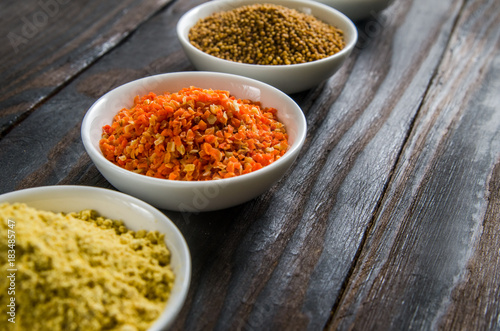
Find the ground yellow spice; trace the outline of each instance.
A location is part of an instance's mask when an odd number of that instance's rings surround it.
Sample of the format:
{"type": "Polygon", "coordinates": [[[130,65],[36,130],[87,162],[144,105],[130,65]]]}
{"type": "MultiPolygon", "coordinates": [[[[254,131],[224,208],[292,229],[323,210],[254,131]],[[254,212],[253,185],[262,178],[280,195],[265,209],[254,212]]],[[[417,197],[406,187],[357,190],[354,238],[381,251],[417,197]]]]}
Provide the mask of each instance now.
{"type": "Polygon", "coordinates": [[[313,16],[283,6],[271,4],[257,4],[240,7],[229,11],[218,12],[198,21],[189,31],[188,37],[192,45],[209,54],[223,59],[242,63],[266,65],[286,65],[303,63],[318,60],[332,55],[340,51],[345,45],[343,31],[319,20],[313,16]]]}
{"type": "MultiPolygon", "coordinates": [[[[15,282],[16,324],[8,322],[6,316],[0,320],[0,330],[120,330],[125,331],[146,330],[162,312],[169,297],[174,281],[174,275],[170,267],[170,253],[164,243],[163,235],[156,232],[130,231],[120,221],[104,218],[89,210],[64,215],[34,209],[19,203],[12,204],[0,203],[0,252],[7,252],[9,248],[7,237],[9,220],[15,221],[15,282]]],[[[4,307],[9,300],[8,293],[9,282],[2,281],[0,287],[0,301],[4,307]]],[[[0,254],[0,266],[3,271],[10,269],[6,254],[0,254]]]]}

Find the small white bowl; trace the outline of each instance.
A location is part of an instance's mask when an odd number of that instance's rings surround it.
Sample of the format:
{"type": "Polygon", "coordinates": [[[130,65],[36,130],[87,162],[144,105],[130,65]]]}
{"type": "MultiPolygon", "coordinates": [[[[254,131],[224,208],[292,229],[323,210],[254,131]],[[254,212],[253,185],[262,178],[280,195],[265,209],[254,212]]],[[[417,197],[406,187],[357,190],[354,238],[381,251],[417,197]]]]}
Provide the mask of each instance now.
{"type": "Polygon", "coordinates": [[[387,7],[391,4],[393,0],[315,0],[318,2],[325,4],[334,8],[338,10],[348,16],[351,20],[356,21],[369,18],[371,16],[375,16],[379,12],[387,7]]]}
{"type": "Polygon", "coordinates": [[[88,111],[83,120],[81,131],[83,143],[90,157],[104,177],[116,188],[150,203],[159,208],[184,212],[197,212],[224,209],[251,200],[264,192],[283,176],[295,160],[304,142],[306,134],[306,121],[302,110],[288,95],[269,85],[246,77],[222,73],[195,71],[163,74],[144,78],[123,85],[102,96],[88,111]],[[193,86],[206,89],[216,89],[228,91],[237,98],[261,102],[262,107],[273,107],[277,109],[277,118],[285,125],[288,135],[289,149],[281,158],[266,167],[250,173],[231,178],[207,181],[181,181],[155,178],[135,173],[117,166],[104,157],[99,147],[103,125],[110,125],[115,114],[124,107],[130,108],[136,95],[144,95],[150,92],[161,94],[168,92],[176,92],[188,86],[193,86]]]}
{"type": "Polygon", "coordinates": [[[165,242],[171,253],[171,265],[176,277],[170,297],[162,314],[154,324],[150,327],[149,331],[163,330],[172,325],[184,304],[189,288],[191,276],[191,259],[188,247],[181,233],[171,220],[155,208],[138,199],[114,190],[84,186],[58,185],[54,186],[39,187],[20,190],[0,195],[0,202],[18,203],[24,203],[33,208],[55,212],[75,212],[86,209],[93,209],[103,216],[112,219],[122,220],[129,229],[136,231],[141,229],[160,232],[165,234],[165,242]]]}
{"type": "Polygon", "coordinates": [[[268,83],[289,94],[306,90],[319,84],[333,75],[342,65],[354,48],[357,41],[357,30],[353,22],[339,11],[329,6],[311,0],[270,0],[266,1],[244,0],[220,0],[218,1],[210,1],[195,7],[184,14],[178,22],[177,27],[178,38],[186,54],[195,67],[199,70],[215,71],[236,74],[256,79],[268,83]],[[280,5],[309,14],[344,31],[345,47],[339,52],[327,58],[305,63],[288,65],[260,65],[241,63],[222,59],[208,54],[198,49],[189,42],[188,34],[191,28],[196,24],[198,20],[206,17],[216,12],[231,10],[241,6],[264,2],[267,3],[280,5]]]}

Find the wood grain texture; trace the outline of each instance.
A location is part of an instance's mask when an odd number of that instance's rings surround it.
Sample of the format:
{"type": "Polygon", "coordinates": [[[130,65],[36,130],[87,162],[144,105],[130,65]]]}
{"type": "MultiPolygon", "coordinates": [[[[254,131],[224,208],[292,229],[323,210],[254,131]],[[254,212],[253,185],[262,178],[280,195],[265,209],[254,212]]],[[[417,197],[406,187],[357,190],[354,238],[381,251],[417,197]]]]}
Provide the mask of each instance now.
{"type": "MultiPolygon", "coordinates": [[[[499,256],[500,118],[498,110],[500,73],[499,40],[499,9],[495,1],[477,0],[466,1],[396,0],[385,12],[358,24],[360,38],[357,49],[338,73],[316,88],[292,95],[307,116],[308,134],[301,155],[285,177],[267,192],[248,203],[224,210],[204,213],[163,212],[173,220],[185,236],[192,254],[193,274],[188,298],[172,330],[234,330],[409,329],[499,329],[499,256]]],[[[0,193],[36,186],[66,184],[112,187],[95,168],[85,152],[79,136],[81,120],[94,101],[109,90],[128,81],[154,74],[194,69],[185,56],[174,32],[178,18],[186,11],[205,0],[165,2],[123,2],[129,10],[101,16],[92,34],[82,35],[66,53],[63,46],[56,61],[40,52],[40,66],[26,66],[10,97],[0,95],[0,124],[14,120],[0,136],[0,193]],[[147,15],[129,26],[122,22],[132,8],[150,8],[147,15]],[[38,82],[54,73],[46,85],[23,82],[31,77],[38,82]],[[102,53],[91,52],[96,37],[102,46],[102,53]]],[[[69,31],[81,29],[86,23],[78,20],[61,23],[69,31]]],[[[106,9],[112,3],[86,3],[106,9]]],[[[16,26],[9,17],[7,27],[16,26]]],[[[2,73],[2,83],[10,81],[2,73]]],[[[38,62],[35,54],[29,61],[38,62]]]]}
{"type": "Polygon", "coordinates": [[[0,89],[0,137],[30,114],[37,107],[95,61],[126,38],[130,33],[164,6],[170,2],[169,0],[149,0],[145,1],[129,0],[116,2],[110,1],[46,0],[30,0],[26,1],[2,1],[0,8],[0,39],[3,46],[0,50],[0,75],[2,82],[0,89]]]}
{"type": "Polygon", "coordinates": [[[159,19],[154,20],[140,31],[136,31],[130,38],[131,42],[105,56],[88,70],[82,73],[59,92],[47,100],[9,131],[7,135],[0,140],[0,166],[6,179],[2,184],[1,192],[36,186],[75,182],[89,185],[110,186],[96,171],[90,164],[90,160],[84,150],[80,135],[80,124],[88,108],[102,95],[111,89],[128,81],[157,73],[172,71],[190,65],[182,54],[175,38],[175,17],[166,14],[166,21],[159,19]],[[157,43],[157,40],[165,39],[166,31],[172,43],[157,43]],[[145,50],[144,43],[151,44],[155,52],[145,50]],[[87,171],[91,171],[93,180],[89,182],[87,171]]]}
{"type": "Polygon", "coordinates": [[[330,330],[345,329],[409,329],[484,330],[500,328],[498,301],[499,295],[498,263],[499,259],[498,172],[500,157],[499,73],[500,21],[500,7],[492,1],[477,1],[465,4],[438,72],[429,89],[418,117],[363,249],[330,325],[330,330]]]}
{"type": "Polygon", "coordinates": [[[431,14],[424,10],[428,4],[418,2],[414,8],[404,2],[398,2],[387,14],[386,25],[382,33],[357,53],[347,68],[349,77],[342,71],[324,86],[321,96],[306,110],[310,133],[303,153],[292,172],[276,189],[271,196],[265,195],[256,205],[266,202],[269,206],[265,213],[234,218],[240,222],[252,217],[252,222],[242,239],[238,239],[242,231],[230,234],[237,237],[220,244],[216,257],[202,277],[213,279],[225,275],[218,282],[206,281],[194,286],[194,303],[187,315],[185,324],[180,324],[178,329],[278,329],[321,329],[325,324],[351,266],[368,225],[406,138],[410,126],[444,50],[460,7],[448,2],[431,14]],[[412,14],[426,22],[427,34],[412,33],[414,28],[403,19],[412,14]],[[412,49],[410,53],[394,51],[400,49],[412,49]],[[415,48],[403,47],[406,43],[413,44],[415,48]],[[412,51],[416,48],[421,51],[417,54],[412,51]],[[412,93],[404,93],[411,87],[412,93]]]}

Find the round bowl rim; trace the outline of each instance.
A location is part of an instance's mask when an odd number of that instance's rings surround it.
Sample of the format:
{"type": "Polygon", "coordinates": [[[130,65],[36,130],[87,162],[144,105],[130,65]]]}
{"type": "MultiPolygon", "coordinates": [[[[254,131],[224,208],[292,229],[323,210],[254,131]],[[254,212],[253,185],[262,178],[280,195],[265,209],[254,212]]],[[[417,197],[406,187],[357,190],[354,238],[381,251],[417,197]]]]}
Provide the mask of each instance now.
{"type": "Polygon", "coordinates": [[[85,148],[91,159],[100,161],[114,171],[123,176],[130,176],[151,185],[168,185],[174,187],[200,187],[211,186],[215,183],[226,184],[244,182],[260,176],[260,175],[271,171],[280,164],[293,157],[299,152],[305,140],[307,129],[307,125],[305,117],[301,109],[293,99],[283,92],[275,87],[268,84],[249,77],[226,73],[203,71],[185,71],[160,74],[144,77],[128,82],[109,91],[100,97],[88,110],[83,119],[81,129],[82,140],[85,148]],[[194,77],[199,76],[206,77],[213,76],[217,76],[236,79],[245,81],[255,87],[269,89],[273,92],[285,98],[295,108],[297,117],[300,121],[297,123],[297,127],[303,129],[297,131],[297,136],[294,143],[281,158],[271,164],[250,173],[228,178],[214,180],[200,181],[186,181],[172,180],[152,177],[136,173],[122,168],[105,158],[100,149],[95,148],[91,141],[91,124],[89,120],[94,112],[98,111],[98,107],[101,101],[108,96],[114,91],[135,84],[139,84],[145,81],[165,78],[170,79],[191,75],[194,77]]]}
{"type": "Polygon", "coordinates": [[[256,70],[268,70],[271,68],[274,70],[289,70],[292,68],[301,68],[309,66],[319,65],[323,63],[333,61],[346,55],[351,53],[357,43],[358,35],[357,29],[353,21],[340,11],[332,7],[322,3],[310,0],[268,0],[269,3],[279,2],[286,3],[300,3],[321,9],[337,16],[343,23],[347,24],[352,35],[350,42],[346,44],[344,48],[338,52],[325,58],[303,63],[299,63],[287,65],[274,65],[252,64],[227,60],[206,53],[194,46],[189,42],[189,38],[181,31],[185,24],[193,26],[196,22],[191,17],[198,11],[207,7],[214,7],[221,3],[231,4],[246,3],[261,3],[263,2],[252,0],[215,0],[200,4],[190,9],[181,16],[176,25],[176,32],[179,40],[183,46],[188,48],[199,56],[203,56],[215,62],[227,65],[234,66],[256,70]],[[191,23],[186,23],[188,21],[191,23]]]}
{"type": "MultiPolygon", "coordinates": [[[[102,194],[122,200],[140,207],[153,215],[157,221],[162,223],[168,228],[169,234],[165,234],[165,238],[169,237],[173,238],[180,243],[179,259],[183,259],[184,263],[180,273],[183,277],[179,281],[179,290],[174,297],[170,297],[169,300],[174,299],[175,301],[173,306],[166,306],[159,317],[153,322],[148,330],[153,331],[159,330],[166,326],[170,325],[174,322],[184,305],[189,291],[192,274],[192,264],[190,250],[184,237],[176,225],[170,218],[155,207],[144,201],[122,192],[106,188],[81,185],[51,185],[49,186],[41,186],[22,189],[0,194],[0,204],[7,201],[16,202],[23,202],[22,200],[30,197],[41,196],[42,193],[53,192],[78,195],[78,193],[86,192],[94,194],[102,194]]],[[[109,217],[114,217],[111,215],[103,215],[109,217]]]]}

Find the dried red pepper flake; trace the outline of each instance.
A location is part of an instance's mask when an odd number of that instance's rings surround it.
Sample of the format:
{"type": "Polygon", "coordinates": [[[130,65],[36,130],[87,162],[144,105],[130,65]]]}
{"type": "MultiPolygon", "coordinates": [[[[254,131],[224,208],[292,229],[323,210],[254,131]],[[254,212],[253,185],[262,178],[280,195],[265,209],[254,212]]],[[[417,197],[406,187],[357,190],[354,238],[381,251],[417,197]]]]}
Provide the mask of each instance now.
{"type": "Polygon", "coordinates": [[[234,177],[255,171],[274,162],[286,153],[288,146],[288,136],[284,125],[277,118],[277,109],[271,107],[263,108],[259,102],[234,98],[229,91],[204,89],[191,86],[174,93],[167,93],[160,95],[153,93],[134,97],[134,104],[130,109],[124,108],[115,115],[112,124],[103,127],[100,148],[103,154],[108,160],[125,169],[148,176],[170,180],[199,181],[234,177]]]}

